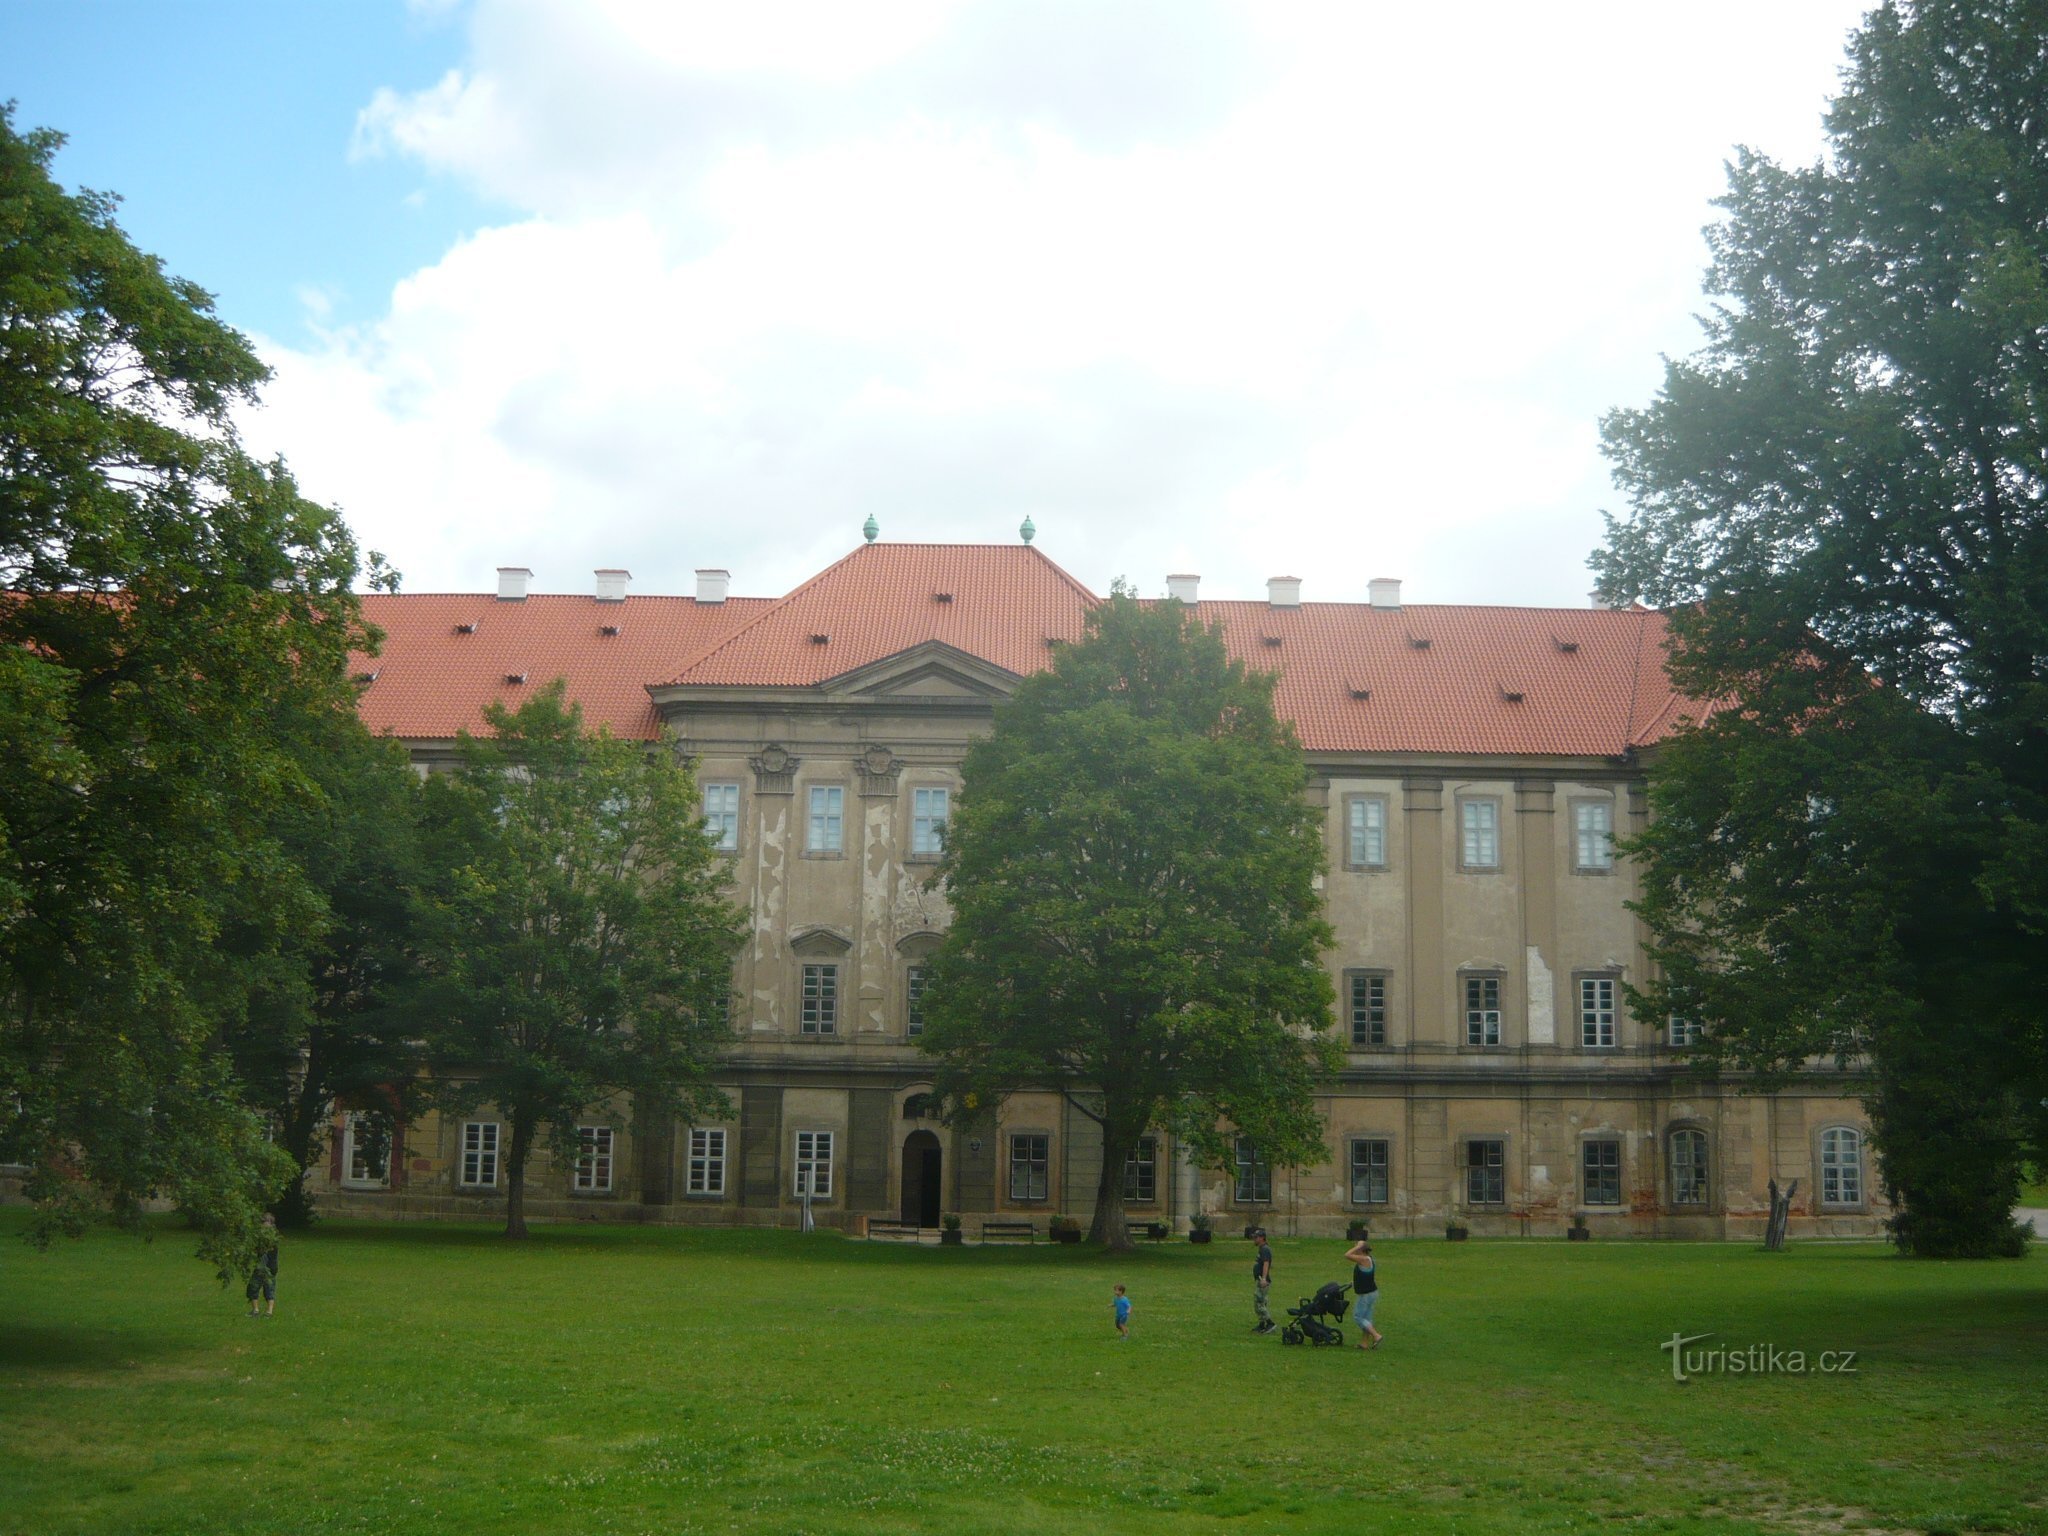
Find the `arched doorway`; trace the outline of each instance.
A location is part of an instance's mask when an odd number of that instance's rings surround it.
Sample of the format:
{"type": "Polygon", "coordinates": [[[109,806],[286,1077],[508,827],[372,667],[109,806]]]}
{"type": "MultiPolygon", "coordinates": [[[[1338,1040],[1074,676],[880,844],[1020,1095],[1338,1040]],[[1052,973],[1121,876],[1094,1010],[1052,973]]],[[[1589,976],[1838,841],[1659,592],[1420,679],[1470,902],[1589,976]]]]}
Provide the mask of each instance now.
{"type": "Polygon", "coordinates": [[[904,1141],[902,1160],[901,1222],[935,1229],[940,1224],[942,1191],[942,1158],[940,1142],[932,1131],[920,1129],[909,1134],[904,1141]]]}

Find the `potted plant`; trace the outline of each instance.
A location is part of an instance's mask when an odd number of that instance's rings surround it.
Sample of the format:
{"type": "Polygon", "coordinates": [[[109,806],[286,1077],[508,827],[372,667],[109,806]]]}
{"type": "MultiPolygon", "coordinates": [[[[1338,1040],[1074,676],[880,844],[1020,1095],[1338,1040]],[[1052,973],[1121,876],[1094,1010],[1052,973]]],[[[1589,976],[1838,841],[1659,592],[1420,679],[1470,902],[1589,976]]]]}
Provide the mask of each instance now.
{"type": "Polygon", "coordinates": [[[964,1241],[960,1215],[948,1213],[942,1216],[940,1239],[942,1245],[961,1245],[964,1241]]]}
{"type": "Polygon", "coordinates": [[[1348,1223],[1346,1234],[1348,1240],[1355,1242],[1369,1240],[1370,1236],[1368,1225],[1364,1220],[1354,1220],[1348,1223]]]}
{"type": "Polygon", "coordinates": [[[1212,1239],[1211,1225],[1213,1219],[1205,1212],[1199,1211],[1190,1216],[1189,1242],[1201,1244],[1209,1243],[1212,1239]]]}
{"type": "Polygon", "coordinates": [[[1080,1243],[1083,1234],[1081,1225],[1077,1218],[1062,1214],[1053,1216],[1050,1223],[1050,1233],[1055,1241],[1063,1243],[1080,1243]]]}
{"type": "Polygon", "coordinates": [[[1469,1228],[1460,1220],[1454,1218],[1446,1224],[1445,1233],[1447,1240],[1455,1242],[1466,1241],[1469,1237],[1469,1228]]]}
{"type": "Polygon", "coordinates": [[[1590,1240],[1590,1230],[1587,1226],[1583,1212],[1576,1212],[1566,1234],[1569,1241],[1581,1242],[1590,1240]]]}

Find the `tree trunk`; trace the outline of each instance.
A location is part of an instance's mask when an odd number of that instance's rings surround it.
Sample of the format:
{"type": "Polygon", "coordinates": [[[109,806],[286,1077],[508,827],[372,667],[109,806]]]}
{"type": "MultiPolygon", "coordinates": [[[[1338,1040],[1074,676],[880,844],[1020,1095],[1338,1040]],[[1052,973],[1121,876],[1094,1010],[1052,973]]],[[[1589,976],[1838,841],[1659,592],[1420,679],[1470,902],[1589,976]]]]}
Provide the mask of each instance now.
{"type": "Polygon", "coordinates": [[[297,1175],[281,1194],[272,1211],[281,1229],[301,1229],[311,1226],[315,1202],[306,1187],[307,1172],[318,1155],[317,1131],[330,1105],[325,1081],[326,1065],[317,1028],[311,1032],[306,1067],[296,1095],[288,1095],[280,1118],[282,1147],[294,1161],[297,1175]]]}
{"type": "Polygon", "coordinates": [[[1799,1182],[1796,1178],[1781,1194],[1775,1177],[1768,1184],[1770,1210],[1765,1239],[1767,1251],[1782,1251],[1785,1243],[1790,1209],[1799,1182]]]}
{"type": "Polygon", "coordinates": [[[1095,1209],[1088,1236],[1090,1242],[1098,1242],[1111,1251],[1128,1251],[1133,1247],[1124,1208],[1123,1169],[1127,1149],[1105,1120],[1103,1128],[1102,1160],[1095,1209]]]}
{"type": "Polygon", "coordinates": [[[508,1197],[505,1236],[509,1239],[525,1239],[529,1235],[524,1212],[524,1188],[526,1163],[533,1136],[533,1128],[525,1115],[515,1111],[511,1117],[511,1135],[506,1164],[508,1197]]]}

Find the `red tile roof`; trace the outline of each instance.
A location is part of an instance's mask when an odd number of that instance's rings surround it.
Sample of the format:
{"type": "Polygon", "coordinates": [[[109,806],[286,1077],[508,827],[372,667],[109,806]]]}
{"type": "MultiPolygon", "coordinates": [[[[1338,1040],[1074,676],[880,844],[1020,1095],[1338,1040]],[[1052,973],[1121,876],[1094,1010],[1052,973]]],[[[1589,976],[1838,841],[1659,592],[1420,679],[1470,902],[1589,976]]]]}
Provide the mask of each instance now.
{"type": "Polygon", "coordinates": [[[653,739],[659,723],[645,687],[719,636],[773,605],[772,599],[738,598],[714,605],[680,597],[630,596],[619,602],[602,602],[588,595],[537,595],[506,602],[487,594],[365,594],[365,617],[386,633],[380,656],[353,659],[357,672],[377,674],[361,691],[359,713],[373,731],[411,740],[451,740],[459,729],[481,731],[483,706],[495,700],[514,706],[558,676],[565,677],[589,724],[605,724],[623,738],[653,739]],[[525,675],[525,684],[508,684],[510,675],[525,675]]]}
{"type": "MultiPolygon", "coordinates": [[[[589,597],[537,596],[512,604],[484,595],[376,595],[365,598],[366,615],[388,633],[382,657],[359,664],[379,675],[363,692],[362,715],[373,729],[411,739],[444,739],[479,724],[482,706],[565,676],[588,717],[634,738],[658,734],[648,688],[808,688],[928,642],[941,642],[1021,676],[1049,664],[1048,639],[1077,640],[1096,595],[1029,546],[876,544],[863,546],[781,599],[736,598],[715,606],[683,598],[637,597],[606,604],[589,597]]],[[[1613,757],[1666,736],[1687,707],[1663,674],[1664,615],[1640,607],[1623,610],[1308,603],[1286,609],[1259,602],[1200,602],[1196,614],[1223,626],[1230,651],[1257,669],[1278,672],[1277,704],[1311,752],[1613,757]]]]}

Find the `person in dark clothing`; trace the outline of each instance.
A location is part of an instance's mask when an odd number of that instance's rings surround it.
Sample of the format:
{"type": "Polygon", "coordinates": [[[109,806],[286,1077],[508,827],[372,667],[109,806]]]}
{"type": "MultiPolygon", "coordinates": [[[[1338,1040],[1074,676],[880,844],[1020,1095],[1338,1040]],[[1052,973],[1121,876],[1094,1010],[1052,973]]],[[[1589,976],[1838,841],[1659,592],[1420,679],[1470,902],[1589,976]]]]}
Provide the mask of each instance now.
{"type": "Polygon", "coordinates": [[[1272,1277],[1273,1257],[1264,1228],[1254,1228],[1248,1233],[1258,1244],[1253,1271],[1255,1286],[1254,1307],[1257,1320],[1253,1331],[1262,1334],[1273,1332],[1276,1326],[1269,1310],[1268,1297],[1272,1277]]]}
{"type": "Polygon", "coordinates": [[[1354,1265],[1353,1289],[1356,1297],[1353,1310],[1354,1319],[1362,1331],[1359,1349],[1377,1349],[1383,1338],[1374,1325],[1373,1318],[1378,1292],[1375,1263],[1369,1243],[1360,1239],[1346,1254],[1346,1259],[1354,1265]]]}
{"type": "Polygon", "coordinates": [[[259,1297],[265,1304],[264,1316],[274,1316],[279,1257],[279,1243],[274,1217],[266,1213],[260,1237],[261,1247],[250,1273],[245,1291],[251,1317],[257,1316],[259,1297]]]}

